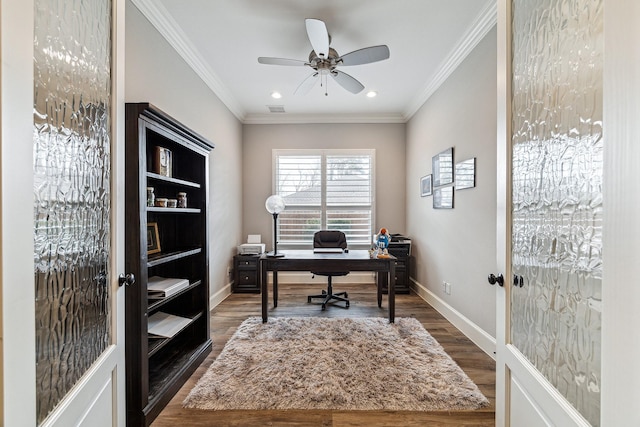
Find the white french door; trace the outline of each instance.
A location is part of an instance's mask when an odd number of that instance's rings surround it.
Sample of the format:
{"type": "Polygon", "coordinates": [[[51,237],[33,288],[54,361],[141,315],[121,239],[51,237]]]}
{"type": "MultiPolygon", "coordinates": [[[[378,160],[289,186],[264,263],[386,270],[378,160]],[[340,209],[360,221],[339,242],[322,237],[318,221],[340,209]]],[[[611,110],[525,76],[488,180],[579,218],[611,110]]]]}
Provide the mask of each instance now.
{"type": "Polygon", "coordinates": [[[0,288],[2,308],[2,403],[0,424],[8,426],[123,426],[125,422],[124,342],[124,291],[117,280],[124,267],[124,78],[124,0],[89,2],[66,0],[60,2],[0,0],[1,84],[1,172],[2,191],[0,247],[2,284],[0,288]],[[109,36],[99,55],[110,57],[106,70],[91,70],[95,64],[83,57],[65,54],[76,49],[91,55],[91,48],[83,49],[83,43],[70,45],[64,28],[54,25],[57,18],[76,30],[96,7],[103,7],[106,28],[93,28],[81,35],[89,43],[100,32],[109,36]],[[50,76],[52,88],[75,84],[88,92],[77,93],[72,102],[80,114],[69,108],[57,110],[64,101],[43,94],[50,76]],[[106,153],[99,145],[94,149],[75,149],[70,147],[91,146],[93,136],[73,136],[74,130],[81,134],[100,133],[94,138],[106,141],[106,153]],[[107,103],[93,102],[96,97],[91,91],[102,81],[106,81],[107,103]],[[54,113],[67,118],[56,117],[68,138],[62,137],[45,115],[54,113]],[[43,178],[45,169],[62,171],[60,182],[43,178]],[[104,194],[103,209],[83,204],[104,194]],[[47,213],[34,218],[34,201],[38,209],[48,204],[47,213]],[[58,233],[65,238],[43,245],[41,241],[58,233]],[[62,151],[47,153],[54,139],[62,151]],[[91,245],[86,242],[94,237],[105,244],[91,245]],[[69,375],[68,369],[83,368],[78,375],[69,375]],[[47,253],[41,249],[60,245],[55,252],[47,253]],[[40,98],[50,105],[40,111],[40,98]],[[94,124],[99,121],[106,124],[101,131],[94,124]],[[72,295],[68,289],[79,288],[80,294],[72,295]],[[51,316],[43,309],[53,306],[51,316]],[[36,31],[35,24],[39,18],[41,26],[36,31]],[[79,150],[88,157],[77,157],[79,150]],[[100,72],[108,77],[100,81],[100,72]],[[66,78],[75,74],[78,80],[66,78]]]}
{"type": "Polygon", "coordinates": [[[498,10],[498,170],[498,269],[504,278],[497,288],[497,371],[496,426],[600,426],[601,361],[603,182],[602,78],[603,66],[603,0],[570,0],[550,1],[500,0],[498,10]]]}

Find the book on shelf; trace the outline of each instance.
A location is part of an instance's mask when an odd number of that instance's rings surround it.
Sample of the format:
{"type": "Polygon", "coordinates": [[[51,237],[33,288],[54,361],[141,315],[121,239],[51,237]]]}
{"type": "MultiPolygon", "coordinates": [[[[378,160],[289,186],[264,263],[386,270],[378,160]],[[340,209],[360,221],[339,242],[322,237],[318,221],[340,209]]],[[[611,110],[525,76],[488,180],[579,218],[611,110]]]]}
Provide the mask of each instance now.
{"type": "Polygon", "coordinates": [[[192,319],[161,312],[156,312],[148,318],[148,333],[150,338],[171,338],[179,332],[190,323],[192,319]]]}
{"type": "Polygon", "coordinates": [[[153,276],[148,279],[147,288],[149,299],[161,299],[172,295],[189,286],[189,279],[171,278],[166,278],[157,276],[153,276]]]}

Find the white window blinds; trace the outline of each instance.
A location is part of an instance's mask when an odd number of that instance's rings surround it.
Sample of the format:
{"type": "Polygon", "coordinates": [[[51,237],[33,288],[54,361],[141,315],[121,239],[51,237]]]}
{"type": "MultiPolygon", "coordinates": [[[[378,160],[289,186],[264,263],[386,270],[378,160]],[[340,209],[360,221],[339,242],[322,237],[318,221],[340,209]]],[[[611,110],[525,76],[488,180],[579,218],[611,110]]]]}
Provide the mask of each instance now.
{"type": "Polygon", "coordinates": [[[369,246],[371,242],[373,218],[374,192],[373,178],[374,174],[374,150],[274,150],[274,176],[275,192],[284,198],[286,206],[285,211],[279,215],[278,234],[278,242],[282,247],[309,246],[316,231],[323,229],[337,229],[346,233],[349,246],[369,246]]]}

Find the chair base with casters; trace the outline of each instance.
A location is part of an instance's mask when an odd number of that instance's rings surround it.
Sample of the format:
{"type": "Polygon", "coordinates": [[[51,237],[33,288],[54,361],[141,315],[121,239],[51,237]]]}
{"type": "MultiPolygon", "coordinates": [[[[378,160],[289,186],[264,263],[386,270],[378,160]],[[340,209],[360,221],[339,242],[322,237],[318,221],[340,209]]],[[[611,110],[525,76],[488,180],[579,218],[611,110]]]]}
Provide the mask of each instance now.
{"type": "MultiPolygon", "coordinates": [[[[311,303],[313,298],[323,298],[322,306],[322,310],[325,311],[327,303],[335,301],[345,302],[346,304],[344,308],[349,308],[350,305],[347,292],[343,292],[333,293],[332,284],[332,275],[328,275],[328,282],[327,291],[323,290],[321,295],[314,295],[308,296],[308,303],[311,303]]],[[[347,274],[338,273],[337,275],[345,275],[347,274]]]]}

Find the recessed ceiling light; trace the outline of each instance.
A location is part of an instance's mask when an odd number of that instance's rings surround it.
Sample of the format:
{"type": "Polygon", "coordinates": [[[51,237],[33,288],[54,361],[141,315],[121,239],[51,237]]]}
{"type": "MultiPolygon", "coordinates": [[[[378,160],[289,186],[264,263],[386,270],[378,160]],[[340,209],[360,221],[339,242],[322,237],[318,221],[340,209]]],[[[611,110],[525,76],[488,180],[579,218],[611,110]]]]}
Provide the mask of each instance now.
{"type": "Polygon", "coordinates": [[[367,97],[372,98],[377,96],[377,92],[375,91],[369,91],[366,95],[367,97]]]}
{"type": "Polygon", "coordinates": [[[282,97],[281,93],[280,93],[276,91],[275,91],[271,93],[272,98],[276,99],[280,99],[282,97]]]}

